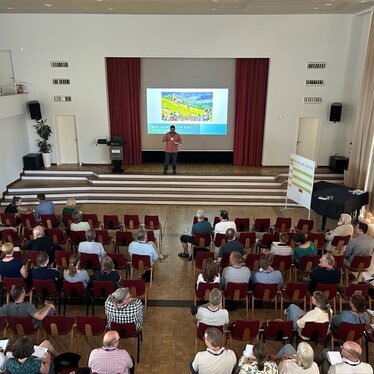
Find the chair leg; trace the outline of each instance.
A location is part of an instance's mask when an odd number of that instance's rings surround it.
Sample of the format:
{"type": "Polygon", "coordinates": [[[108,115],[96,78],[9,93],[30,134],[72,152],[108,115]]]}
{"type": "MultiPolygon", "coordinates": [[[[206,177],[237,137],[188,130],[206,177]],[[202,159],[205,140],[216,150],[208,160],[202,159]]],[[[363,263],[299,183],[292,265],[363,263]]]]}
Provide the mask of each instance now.
{"type": "Polygon", "coordinates": [[[139,365],[140,355],[140,346],[141,332],[138,332],[137,341],[137,362],[139,365]]]}

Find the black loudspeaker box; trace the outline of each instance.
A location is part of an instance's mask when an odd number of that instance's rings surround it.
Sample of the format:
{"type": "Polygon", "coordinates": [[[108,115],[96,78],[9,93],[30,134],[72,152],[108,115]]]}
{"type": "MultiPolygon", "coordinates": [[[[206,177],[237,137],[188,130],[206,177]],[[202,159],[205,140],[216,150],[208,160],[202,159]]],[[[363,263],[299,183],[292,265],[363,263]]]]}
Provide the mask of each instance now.
{"type": "Polygon", "coordinates": [[[42,118],[40,105],[38,101],[30,101],[29,103],[28,101],[28,106],[30,114],[31,119],[35,120],[39,120],[42,118]]]}
{"type": "Polygon", "coordinates": [[[330,114],[329,121],[336,122],[340,122],[341,118],[342,108],[342,104],[340,103],[332,103],[331,106],[330,110],[330,114]]]}
{"type": "Polygon", "coordinates": [[[32,153],[25,155],[23,158],[24,170],[38,170],[44,167],[44,166],[41,153],[32,153]]]}

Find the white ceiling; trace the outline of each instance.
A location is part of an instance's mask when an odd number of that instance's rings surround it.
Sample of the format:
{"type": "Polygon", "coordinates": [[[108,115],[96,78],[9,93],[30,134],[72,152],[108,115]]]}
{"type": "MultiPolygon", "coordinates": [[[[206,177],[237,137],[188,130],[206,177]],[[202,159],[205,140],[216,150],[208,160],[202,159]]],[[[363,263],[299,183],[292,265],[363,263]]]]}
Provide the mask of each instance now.
{"type": "Polygon", "coordinates": [[[373,8],[374,0],[0,0],[0,13],[67,13],[90,14],[162,14],[213,15],[278,14],[352,14],[361,12],[373,8]]]}

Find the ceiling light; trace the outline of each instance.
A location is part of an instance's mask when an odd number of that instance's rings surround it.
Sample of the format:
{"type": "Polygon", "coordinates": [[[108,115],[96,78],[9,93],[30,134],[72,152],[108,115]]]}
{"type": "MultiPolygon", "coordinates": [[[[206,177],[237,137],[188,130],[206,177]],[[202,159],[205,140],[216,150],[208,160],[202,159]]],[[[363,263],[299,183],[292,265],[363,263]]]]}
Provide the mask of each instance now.
{"type": "Polygon", "coordinates": [[[331,3],[326,3],[323,5],[330,6],[333,4],[331,3]]]}
{"type": "Polygon", "coordinates": [[[214,2],[218,2],[220,0],[211,0],[214,2]]]}
{"type": "Polygon", "coordinates": [[[48,7],[52,7],[54,5],[47,3],[45,3],[44,6],[48,7]]]}
{"type": "Polygon", "coordinates": [[[368,1],[366,0],[360,0],[360,3],[366,3],[368,1]]]}
{"type": "Polygon", "coordinates": [[[13,10],[15,8],[11,7],[7,7],[8,10],[13,10]]]}

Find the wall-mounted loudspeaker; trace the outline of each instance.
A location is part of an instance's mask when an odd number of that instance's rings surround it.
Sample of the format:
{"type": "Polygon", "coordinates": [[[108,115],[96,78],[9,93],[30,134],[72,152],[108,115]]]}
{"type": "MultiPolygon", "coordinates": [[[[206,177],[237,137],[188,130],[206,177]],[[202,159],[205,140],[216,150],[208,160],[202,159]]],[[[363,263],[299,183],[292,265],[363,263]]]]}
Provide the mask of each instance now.
{"type": "Polygon", "coordinates": [[[31,119],[35,120],[39,120],[42,118],[40,105],[38,101],[32,101],[28,102],[28,107],[30,114],[31,119]]]}
{"type": "Polygon", "coordinates": [[[342,108],[342,103],[332,103],[331,105],[330,112],[329,121],[336,122],[340,122],[341,118],[342,108]]]}

